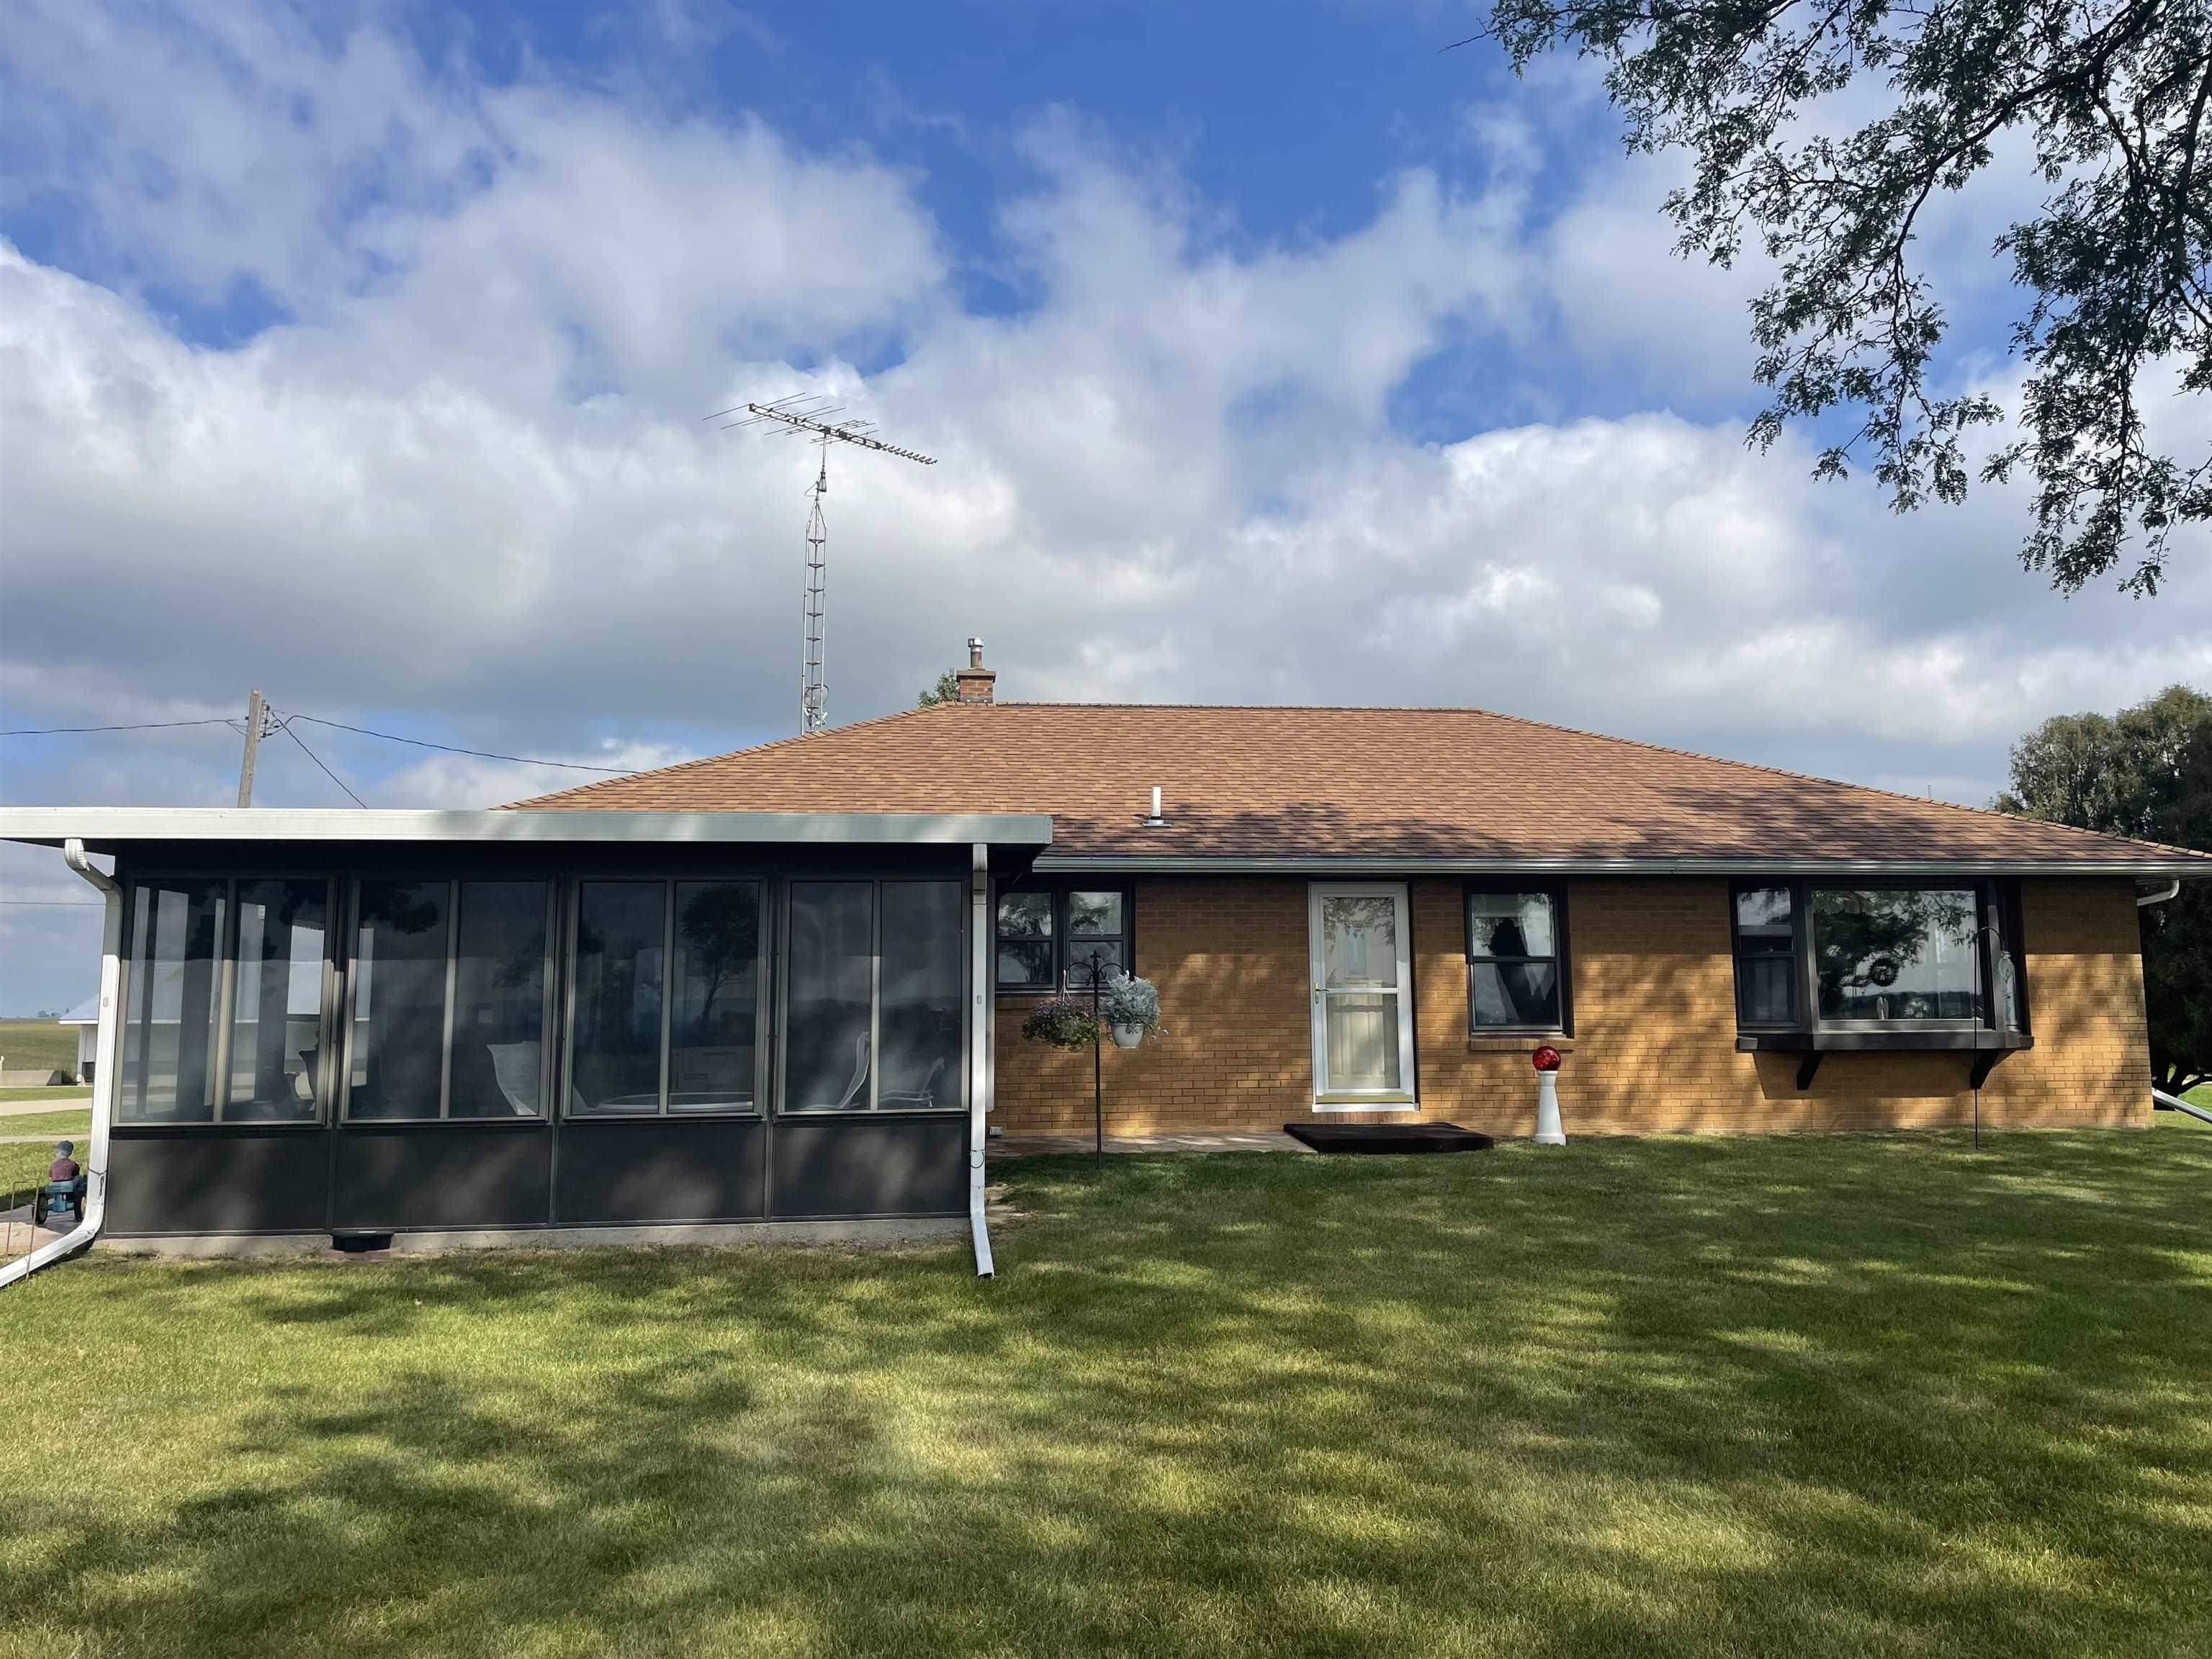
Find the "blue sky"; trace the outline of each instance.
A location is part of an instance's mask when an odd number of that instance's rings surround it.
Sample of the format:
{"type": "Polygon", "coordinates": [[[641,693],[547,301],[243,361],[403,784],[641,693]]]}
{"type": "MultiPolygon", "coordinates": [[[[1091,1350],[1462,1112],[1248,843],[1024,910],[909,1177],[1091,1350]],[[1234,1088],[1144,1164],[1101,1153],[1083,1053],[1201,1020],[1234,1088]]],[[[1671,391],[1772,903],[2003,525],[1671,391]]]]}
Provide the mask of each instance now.
{"type": "MultiPolygon", "coordinates": [[[[2049,713],[2122,704],[2179,678],[2212,683],[2212,601],[2197,538],[2160,600],[2055,596],[2014,563],[2023,507],[2016,492],[1896,520],[1866,483],[1813,484],[1806,436],[1753,453],[1744,303],[1759,275],[1681,264],[1657,210],[1674,164],[1626,156],[1592,70],[1561,60],[1516,82],[1487,43],[1438,53],[1480,21],[1468,6],[847,5],[825,9],[28,4],[0,35],[0,712],[8,728],[230,715],[256,684],[281,708],[471,747],[602,765],[641,765],[786,734],[794,720],[804,455],[796,444],[719,434],[697,417],[745,398],[823,391],[940,464],[837,457],[830,504],[831,717],[850,720],[904,705],[980,633],[1011,697],[1470,704],[1975,802],[1998,787],[2010,738],[2049,713]]],[[[224,728],[0,742],[0,799],[221,803],[234,787],[235,736],[224,728]]],[[[2010,153],[1979,188],[1943,206],[1923,246],[1958,322],[1945,382],[2007,389],[2010,294],[1988,245],[2038,187],[2010,153]]],[[[89,987],[84,913],[21,902],[77,897],[51,856],[1,853],[0,1011],[76,1000],[89,987]]],[[[487,804],[555,786],[565,775],[307,728],[323,758],[373,805],[487,804]]],[[[283,738],[264,761],[261,799],[337,804],[332,782],[283,738]]],[[[2203,411],[2154,398],[2155,430],[2201,446],[2203,411]]]]}

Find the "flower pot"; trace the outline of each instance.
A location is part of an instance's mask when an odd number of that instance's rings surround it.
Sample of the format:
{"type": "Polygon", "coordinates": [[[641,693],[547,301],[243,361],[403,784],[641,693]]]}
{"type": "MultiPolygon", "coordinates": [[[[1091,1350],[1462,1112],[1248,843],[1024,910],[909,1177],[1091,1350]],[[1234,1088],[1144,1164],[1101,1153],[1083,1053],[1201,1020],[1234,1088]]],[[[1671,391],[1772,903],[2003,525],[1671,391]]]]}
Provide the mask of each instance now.
{"type": "Polygon", "coordinates": [[[1111,1035],[1116,1046],[1125,1048],[1133,1048],[1139,1045],[1146,1029],[1140,1024],[1115,1024],[1111,1027],[1111,1035]]]}

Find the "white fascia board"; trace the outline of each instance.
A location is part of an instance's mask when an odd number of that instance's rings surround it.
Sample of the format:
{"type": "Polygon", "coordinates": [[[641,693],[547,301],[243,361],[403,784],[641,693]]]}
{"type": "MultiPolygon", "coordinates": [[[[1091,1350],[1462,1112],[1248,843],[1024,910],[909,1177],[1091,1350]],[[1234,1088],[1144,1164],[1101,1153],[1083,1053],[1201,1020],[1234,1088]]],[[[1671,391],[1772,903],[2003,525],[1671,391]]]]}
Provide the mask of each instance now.
{"type": "Polygon", "coordinates": [[[1906,860],[1769,859],[1539,859],[1419,857],[1259,857],[1183,855],[1113,856],[1045,854],[1035,860],[1036,873],[1305,874],[1317,877],[1382,875],[1742,876],[1783,875],[1894,877],[1955,875],[2085,877],[2132,877],[2212,880],[2212,860],[2072,860],[1989,859],[1985,857],[1906,860]]]}
{"type": "Polygon", "coordinates": [[[1047,846],[1051,841],[1051,819],[1042,814],[961,814],[629,811],[597,809],[434,811],[119,807],[0,807],[0,841],[58,846],[72,836],[99,850],[147,842],[609,844],[779,844],[1047,846]]]}

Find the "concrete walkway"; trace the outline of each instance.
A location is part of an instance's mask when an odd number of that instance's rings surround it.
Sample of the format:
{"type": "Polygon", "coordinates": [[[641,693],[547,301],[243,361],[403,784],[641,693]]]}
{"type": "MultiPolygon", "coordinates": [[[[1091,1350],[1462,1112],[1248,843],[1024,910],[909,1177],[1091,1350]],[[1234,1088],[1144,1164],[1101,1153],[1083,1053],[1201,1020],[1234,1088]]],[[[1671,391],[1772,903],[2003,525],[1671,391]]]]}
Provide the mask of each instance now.
{"type": "MultiPolygon", "coordinates": [[[[1279,1131],[1251,1132],[1188,1133],[1106,1136],[1103,1150],[1115,1154],[1192,1153],[1238,1152],[1310,1153],[1311,1150],[1279,1131]]],[[[1048,1154],[1085,1153],[1094,1152],[1094,1136],[1020,1134],[993,1138],[987,1144],[986,1159],[1048,1154]]]]}
{"type": "Polygon", "coordinates": [[[91,1103],[89,1092],[64,1092],[58,1090],[54,1099],[0,1103],[0,1119],[82,1108],[88,1109],[91,1103]]]}

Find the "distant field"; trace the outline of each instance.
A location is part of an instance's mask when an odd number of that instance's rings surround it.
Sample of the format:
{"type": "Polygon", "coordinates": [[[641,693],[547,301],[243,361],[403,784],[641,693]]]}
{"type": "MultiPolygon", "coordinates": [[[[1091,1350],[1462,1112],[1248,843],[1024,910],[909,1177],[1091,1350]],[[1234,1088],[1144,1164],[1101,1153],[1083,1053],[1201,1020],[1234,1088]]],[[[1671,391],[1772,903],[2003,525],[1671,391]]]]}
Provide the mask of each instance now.
{"type": "Polygon", "coordinates": [[[0,1019],[0,1063],[7,1069],[48,1067],[74,1073],[76,1063],[76,1038],[75,1027],[65,1027],[52,1020],[0,1019]]]}

